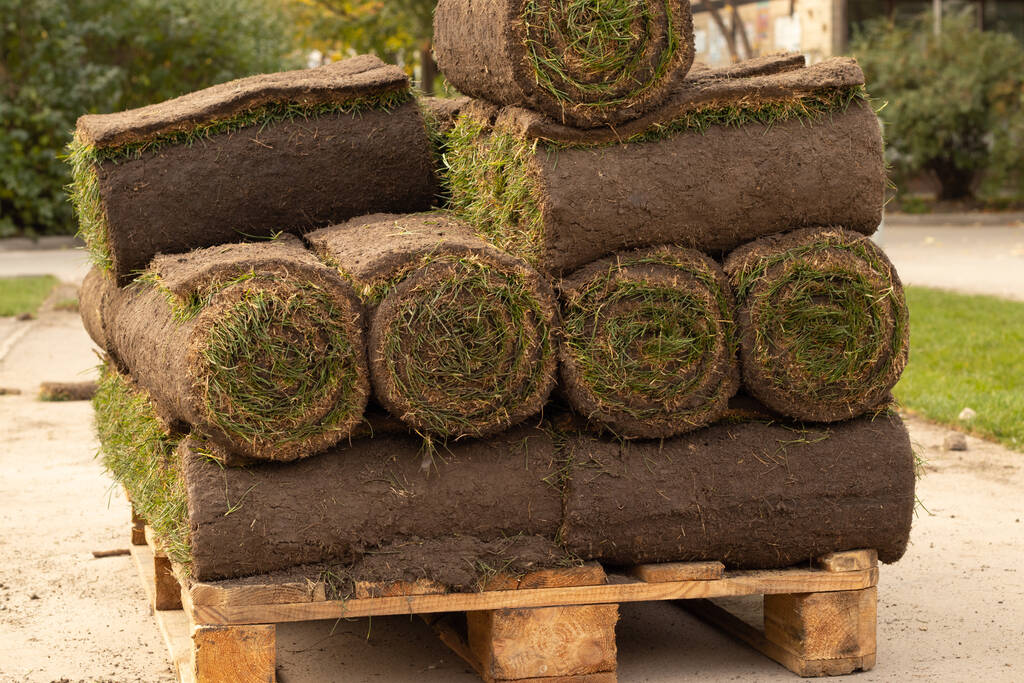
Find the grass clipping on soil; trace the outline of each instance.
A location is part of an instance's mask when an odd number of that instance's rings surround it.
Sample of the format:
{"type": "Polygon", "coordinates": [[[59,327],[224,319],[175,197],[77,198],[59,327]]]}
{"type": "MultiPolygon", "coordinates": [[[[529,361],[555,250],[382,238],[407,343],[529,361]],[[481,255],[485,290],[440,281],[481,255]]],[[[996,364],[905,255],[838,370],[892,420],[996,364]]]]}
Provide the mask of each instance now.
{"type": "Polygon", "coordinates": [[[739,383],[733,315],[733,301],[725,275],[715,262],[696,251],[667,246],[624,253],[596,262],[568,277],[562,284],[564,339],[561,356],[566,393],[574,409],[623,437],[654,438],[674,436],[713,422],[723,415],[739,383]]]}
{"type": "Polygon", "coordinates": [[[800,420],[833,421],[852,418],[882,405],[907,363],[909,342],[908,314],[902,286],[890,261],[868,237],[838,228],[812,228],[757,240],[731,253],[724,264],[737,298],[741,365],[746,388],[757,398],[775,410],[800,420]]]}
{"type": "MultiPolygon", "coordinates": [[[[471,115],[462,115],[448,134],[445,157],[453,211],[472,226],[476,233],[496,246],[524,259],[538,268],[544,244],[545,217],[542,208],[543,186],[532,160],[541,154],[558,156],[560,150],[604,146],[562,143],[528,138],[497,129],[471,115]]],[[[771,126],[791,119],[819,123],[834,113],[844,112],[852,103],[869,99],[862,85],[852,88],[826,91],[788,100],[749,102],[728,106],[705,106],[684,113],[672,121],[653,127],[622,142],[654,144],[665,138],[681,134],[702,134],[712,126],[741,127],[749,125],[771,126]]]]}
{"type": "Polygon", "coordinates": [[[482,436],[504,429],[537,411],[553,385],[555,350],[551,327],[554,315],[538,294],[538,277],[527,269],[492,263],[476,255],[440,254],[426,259],[413,274],[390,289],[374,313],[370,336],[371,360],[375,388],[390,410],[419,431],[445,436],[482,436]]]}
{"type": "Polygon", "coordinates": [[[368,110],[390,110],[402,104],[412,96],[409,92],[393,92],[341,102],[309,104],[282,102],[263,105],[224,119],[206,122],[189,130],[159,134],[148,140],[99,148],[84,141],[76,134],[68,145],[64,159],[71,165],[72,181],[67,190],[79,221],[78,236],[84,241],[92,263],[109,272],[113,266],[107,221],[101,200],[97,167],[107,161],[115,162],[141,158],[144,153],[157,151],[168,146],[193,145],[216,135],[234,132],[250,126],[262,128],[286,121],[305,120],[334,115],[355,115],[368,110]]]}
{"type": "Polygon", "coordinates": [[[170,435],[155,411],[148,395],[107,364],[103,364],[97,390],[92,400],[95,411],[95,421],[103,464],[115,480],[124,486],[135,509],[144,518],[164,544],[170,558],[187,567],[190,561],[190,551],[185,489],[174,453],[179,438],[170,435]]]}

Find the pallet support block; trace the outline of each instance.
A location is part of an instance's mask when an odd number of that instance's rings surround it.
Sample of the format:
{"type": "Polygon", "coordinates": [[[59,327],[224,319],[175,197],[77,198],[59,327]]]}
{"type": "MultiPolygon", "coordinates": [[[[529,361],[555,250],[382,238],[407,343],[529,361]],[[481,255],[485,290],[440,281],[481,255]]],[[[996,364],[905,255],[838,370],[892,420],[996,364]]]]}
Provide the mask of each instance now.
{"type": "Polygon", "coordinates": [[[138,546],[146,545],[147,543],[145,532],[146,520],[137,513],[133,504],[131,504],[131,515],[132,519],[131,536],[131,544],[138,546]]]}
{"type": "Polygon", "coordinates": [[[192,672],[196,683],[274,683],[276,662],[276,627],[271,625],[198,625],[193,627],[192,636],[193,643],[192,672]]]}
{"type": "Polygon", "coordinates": [[[615,635],[615,625],[618,619],[618,604],[607,604],[524,609],[507,609],[466,612],[469,651],[479,664],[478,670],[485,681],[514,681],[526,679],[588,681],[592,683],[615,681],[617,654],[615,635]]]}
{"type": "MultiPolygon", "coordinates": [[[[797,674],[804,677],[841,675],[874,668],[876,652],[877,586],[871,585],[854,590],[830,590],[796,593],[766,593],[763,597],[763,630],[739,618],[710,600],[686,600],[679,604],[688,611],[752,647],[797,674]]],[[[840,575],[844,573],[869,572],[873,575],[872,583],[877,582],[877,553],[874,549],[833,553],[817,559],[816,566],[829,574],[840,575]]]]}
{"type": "Polygon", "coordinates": [[[765,595],[764,600],[764,620],[765,638],[793,656],[782,664],[801,676],[842,675],[857,670],[869,670],[875,665],[877,587],[862,590],[780,595],[765,595]]]}

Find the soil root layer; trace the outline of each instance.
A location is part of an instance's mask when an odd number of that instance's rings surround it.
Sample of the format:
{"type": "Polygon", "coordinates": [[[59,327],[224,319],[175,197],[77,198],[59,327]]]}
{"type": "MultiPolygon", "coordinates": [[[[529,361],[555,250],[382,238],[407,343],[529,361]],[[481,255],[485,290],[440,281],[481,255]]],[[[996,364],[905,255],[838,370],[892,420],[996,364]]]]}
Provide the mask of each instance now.
{"type": "Polygon", "coordinates": [[[778,568],[805,562],[828,552],[875,547],[882,562],[894,562],[904,555],[915,504],[914,456],[906,429],[893,413],[826,426],[798,427],[767,423],[720,424],[670,440],[651,442],[612,442],[585,437],[568,444],[570,464],[562,538],[568,550],[583,558],[622,564],[649,562],[718,560],[734,568],[778,568]]]}
{"type": "Polygon", "coordinates": [[[312,70],[257,76],[219,85],[159,104],[115,114],[82,116],[68,155],[73,171],[72,199],[78,211],[80,229],[94,261],[126,283],[158,253],[177,253],[213,245],[267,237],[282,231],[301,233],[373,211],[415,211],[430,208],[437,189],[433,152],[420,108],[413,99],[404,72],[366,55],[312,70]]]}

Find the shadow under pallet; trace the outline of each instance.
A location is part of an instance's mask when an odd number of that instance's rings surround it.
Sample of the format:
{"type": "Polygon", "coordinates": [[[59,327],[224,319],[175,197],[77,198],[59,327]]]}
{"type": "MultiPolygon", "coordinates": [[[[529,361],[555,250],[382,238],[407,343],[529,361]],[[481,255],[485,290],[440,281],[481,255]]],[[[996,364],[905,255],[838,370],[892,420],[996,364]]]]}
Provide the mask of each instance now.
{"type": "Polygon", "coordinates": [[[485,681],[506,681],[606,683],[616,681],[617,655],[615,632],[620,602],[677,601],[679,606],[738,639],[801,676],[839,675],[872,668],[875,662],[877,556],[873,549],[834,553],[818,558],[814,567],[749,571],[726,571],[719,562],[647,564],[611,571],[594,562],[572,568],[543,570],[520,577],[495,577],[481,593],[444,593],[444,587],[428,581],[386,584],[357,583],[354,598],[329,600],[323,583],[251,578],[210,582],[189,581],[161,550],[143,520],[133,516],[132,553],[181,683],[275,681],[276,624],[327,619],[413,614],[421,616],[449,648],[468,662],[485,681]],[[763,595],[763,611],[740,617],[715,600],[763,595]]]}

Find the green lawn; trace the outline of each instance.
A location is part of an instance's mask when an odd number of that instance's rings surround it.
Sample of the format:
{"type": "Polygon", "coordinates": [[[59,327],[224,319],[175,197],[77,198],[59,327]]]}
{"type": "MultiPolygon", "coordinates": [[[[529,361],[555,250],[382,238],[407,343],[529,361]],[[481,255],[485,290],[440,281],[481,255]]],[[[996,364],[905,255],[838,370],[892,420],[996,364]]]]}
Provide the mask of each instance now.
{"type": "Polygon", "coordinates": [[[39,276],[13,277],[0,278],[0,316],[14,316],[26,313],[35,313],[41,304],[57,284],[59,280],[51,275],[39,276]]]}
{"type": "Polygon", "coordinates": [[[992,297],[955,294],[921,287],[906,287],[911,320],[910,363],[894,392],[898,400],[907,408],[935,421],[959,426],[983,436],[994,438],[1014,449],[1024,450],[1024,302],[1009,301],[992,297]],[[977,417],[968,423],[959,420],[958,415],[965,406],[977,411],[977,417]]]}

